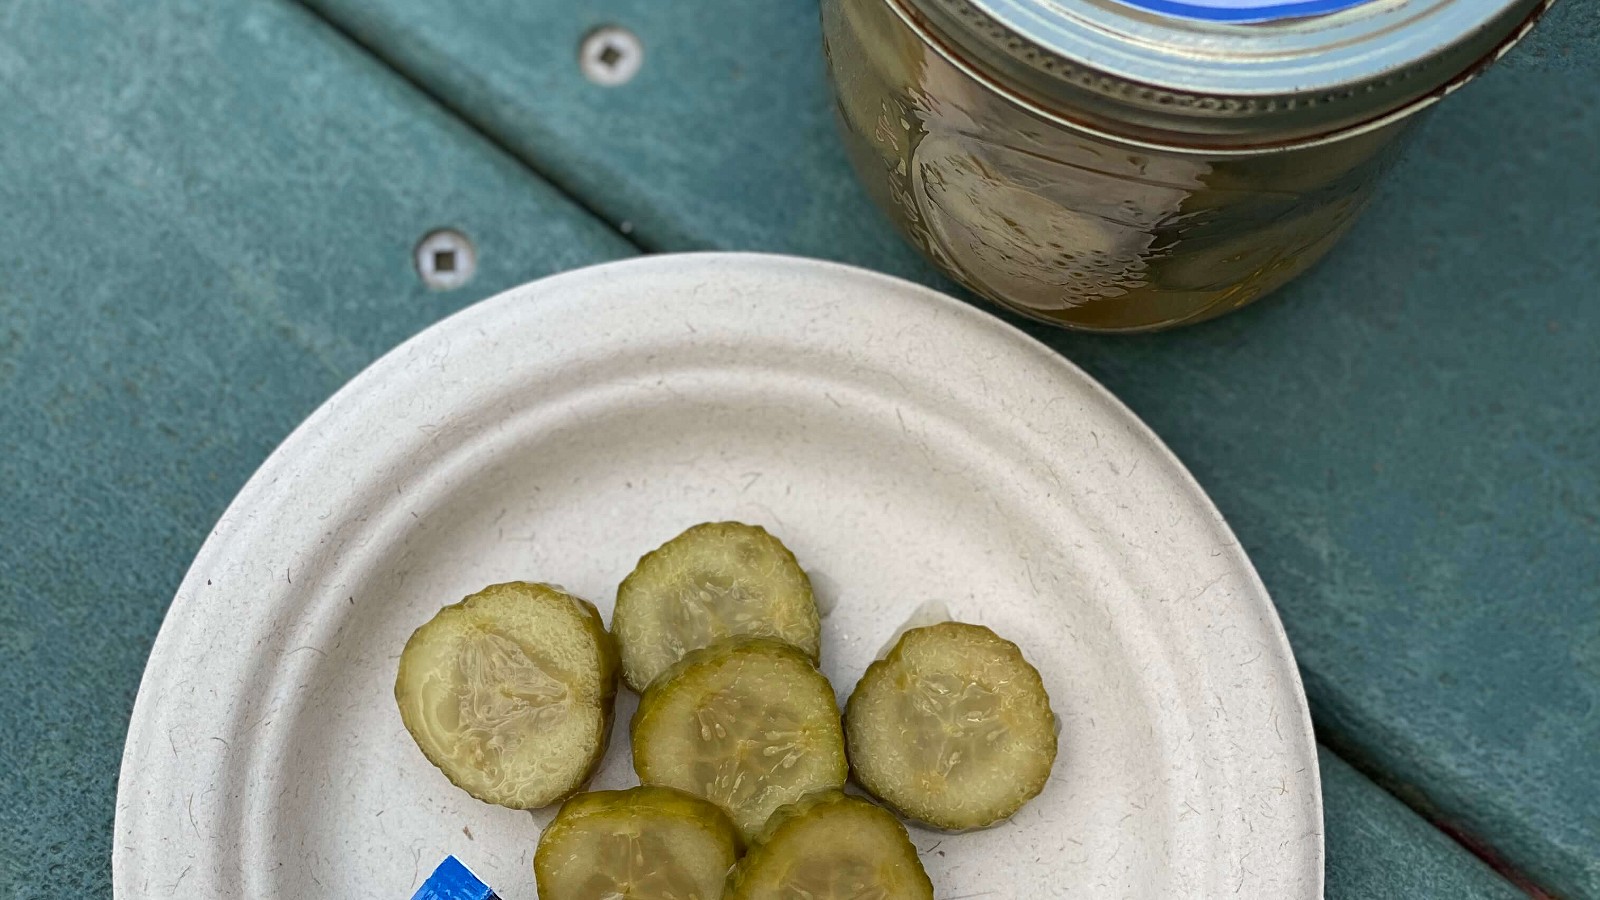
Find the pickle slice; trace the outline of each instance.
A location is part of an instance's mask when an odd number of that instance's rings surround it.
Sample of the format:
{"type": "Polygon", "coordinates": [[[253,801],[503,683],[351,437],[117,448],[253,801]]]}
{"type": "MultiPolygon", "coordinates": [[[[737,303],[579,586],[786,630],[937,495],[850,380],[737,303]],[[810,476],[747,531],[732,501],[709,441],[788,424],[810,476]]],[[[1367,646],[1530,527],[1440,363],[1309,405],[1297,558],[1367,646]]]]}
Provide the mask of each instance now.
{"type": "Polygon", "coordinates": [[[903,825],[889,812],[865,800],[835,791],[825,791],[778,810],[753,847],[729,876],[725,900],[933,900],[933,887],[903,825]]]}
{"type": "Polygon", "coordinates": [[[540,900],[718,900],[730,868],[737,859],[742,845],[733,825],[718,808],[704,800],[670,788],[643,786],[627,790],[584,793],[569,799],[540,837],[533,864],[540,900]]]}
{"type": "Polygon", "coordinates": [[[887,657],[871,664],[846,705],[845,726],[851,768],[862,787],[902,815],[948,830],[980,829],[1008,818],[1043,789],[1056,757],[1055,720],[1039,672],[1025,660],[1017,646],[984,627],[951,621],[907,631],[887,657]]]}
{"type": "Polygon", "coordinates": [[[594,605],[546,585],[515,582],[491,586],[443,609],[412,634],[401,656],[394,692],[405,725],[426,757],[457,785],[479,800],[519,809],[540,808],[568,796],[587,781],[603,756],[609,734],[618,669],[616,648],[594,605]]]}
{"type": "Polygon", "coordinates": [[[817,790],[842,786],[848,775],[838,708],[832,688],[802,652],[788,645],[765,639],[739,638],[691,653],[659,678],[643,696],[632,723],[634,768],[643,783],[674,787],[709,800],[725,811],[746,838],[760,829],[774,810],[817,790]]]}
{"type": "Polygon", "coordinates": [[[791,644],[818,662],[820,642],[819,613],[808,578],[784,544],[760,527],[731,522],[695,525],[644,557],[619,587],[613,622],[621,653],[624,677],[629,686],[641,694],[659,674],[689,652],[738,636],[768,637],[791,644]]]}

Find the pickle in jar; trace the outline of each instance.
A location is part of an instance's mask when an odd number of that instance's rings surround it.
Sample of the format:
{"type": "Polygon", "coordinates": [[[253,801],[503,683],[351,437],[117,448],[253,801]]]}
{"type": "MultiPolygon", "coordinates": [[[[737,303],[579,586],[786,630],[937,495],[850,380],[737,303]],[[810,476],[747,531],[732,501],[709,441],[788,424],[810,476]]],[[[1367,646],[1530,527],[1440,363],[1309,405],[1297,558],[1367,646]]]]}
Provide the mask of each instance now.
{"type": "Polygon", "coordinates": [[[695,525],[644,557],[619,588],[612,622],[621,652],[624,679],[631,688],[642,693],[659,674],[688,653],[732,637],[749,636],[776,639],[800,648],[814,664],[819,659],[820,617],[809,580],[787,547],[761,527],[734,522],[695,525]]]}
{"type": "Polygon", "coordinates": [[[394,693],[404,723],[424,755],[454,783],[479,800],[519,809],[540,808],[571,795],[589,779],[604,754],[611,724],[618,669],[616,647],[594,605],[547,585],[514,581],[491,586],[443,609],[413,633],[401,655],[394,693]]]}
{"type": "Polygon", "coordinates": [[[743,849],[741,839],[726,815],[707,801],[670,788],[643,786],[626,790],[583,793],[567,800],[540,838],[533,862],[540,900],[602,900],[606,898],[636,898],[654,900],[714,900],[720,896],[729,870],[743,849]]]}
{"type": "Polygon", "coordinates": [[[725,900],[790,900],[797,897],[813,900],[933,900],[933,888],[904,826],[889,812],[868,801],[836,791],[824,791],[778,810],[747,854],[729,875],[725,900]]]}
{"type": "Polygon", "coordinates": [[[943,829],[959,831],[990,826],[1010,817],[1044,788],[1057,754],[1055,720],[1041,677],[1016,646],[983,626],[946,622],[907,631],[887,656],[871,664],[846,705],[845,728],[851,768],[859,784],[887,806],[905,816],[943,829]]]}
{"type": "Polygon", "coordinates": [[[832,687],[804,653],[787,644],[764,639],[740,638],[695,651],[660,676],[644,694],[632,723],[634,768],[643,783],[677,788],[708,800],[724,810],[747,839],[761,829],[774,810],[818,790],[841,787],[848,775],[838,708],[832,687]]]}

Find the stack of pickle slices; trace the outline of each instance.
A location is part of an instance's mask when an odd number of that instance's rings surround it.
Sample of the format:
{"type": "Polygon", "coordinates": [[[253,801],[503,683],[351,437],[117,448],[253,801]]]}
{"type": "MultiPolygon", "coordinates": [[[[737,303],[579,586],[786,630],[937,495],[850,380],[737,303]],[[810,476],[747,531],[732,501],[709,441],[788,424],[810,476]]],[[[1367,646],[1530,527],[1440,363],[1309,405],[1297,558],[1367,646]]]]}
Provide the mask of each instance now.
{"type": "Polygon", "coordinates": [[[540,838],[533,867],[542,900],[634,900],[933,899],[933,888],[900,816],[948,832],[984,828],[1006,820],[1043,789],[1056,757],[1056,722],[1040,675],[1015,645],[982,626],[950,621],[909,629],[862,675],[841,716],[833,688],[819,670],[822,619],[807,575],[784,544],[760,527],[725,521],[694,526],[646,556],[619,587],[610,632],[595,606],[552,585],[518,582],[491,586],[441,610],[411,636],[401,656],[395,691],[403,722],[426,757],[457,785],[482,801],[529,810],[565,801],[540,838]],[[619,679],[641,696],[630,730],[638,788],[580,793],[605,756],[619,679]],[[849,777],[878,803],[842,791],[849,777]]]}

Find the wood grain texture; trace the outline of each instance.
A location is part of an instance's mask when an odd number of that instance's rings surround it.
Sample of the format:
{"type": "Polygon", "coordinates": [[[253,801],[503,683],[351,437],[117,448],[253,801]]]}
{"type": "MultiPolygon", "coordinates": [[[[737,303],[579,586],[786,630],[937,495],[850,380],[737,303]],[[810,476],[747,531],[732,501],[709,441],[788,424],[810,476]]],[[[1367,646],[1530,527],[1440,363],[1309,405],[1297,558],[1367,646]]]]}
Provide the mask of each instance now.
{"type": "MultiPolygon", "coordinates": [[[[1102,379],[1165,437],[1227,513],[1276,597],[1306,673],[1315,715],[1327,738],[1438,818],[1560,894],[1600,896],[1600,763],[1600,473],[1600,351],[1600,203],[1600,164],[1592,150],[1600,130],[1600,6],[1564,1],[1520,51],[1436,112],[1364,223],[1320,268],[1270,302],[1204,328],[1147,338],[1103,339],[1031,330],[1102,379]]],[[[851,261],[939,286],[941,280],[892,234],[856,187],[833,131],[813,0],[703,0],[693,6],[625,1],[489,0],[446,14],[439,0],[306,0],[502,143],[654,249],[763,249],[851,261]],[[597,88],[578,74],[575,47],[587,29],[611,21],[633,29],[647,46],[643,72],[622,88],[597,88]]]]}
{"type": "Polygon", "coordinates": [[[1355,771],[1326,748],[1319,755],[1325,802],[1325,838],[1327,850],[1326,895],[1330,900],[1342,898],[1459,898],[1463,900],[1515,899],[1526,896],[1461,847],[1355,771]]]}

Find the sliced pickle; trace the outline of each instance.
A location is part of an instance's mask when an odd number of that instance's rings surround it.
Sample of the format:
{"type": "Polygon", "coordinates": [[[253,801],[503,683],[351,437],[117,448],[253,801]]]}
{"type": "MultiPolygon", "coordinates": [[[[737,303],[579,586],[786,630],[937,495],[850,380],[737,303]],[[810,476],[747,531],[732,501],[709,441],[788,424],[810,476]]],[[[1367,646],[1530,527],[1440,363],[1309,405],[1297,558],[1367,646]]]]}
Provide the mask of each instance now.
{"type": "Polygon", "coordinates": [[[718,808],[704,800],[670,788],[643,786],[627,790],[584,793],[569,799],[540,837],[533,864],[540,900],[718,900],[729,870],[743,845],[731,822],[718,808]]]}
{"type": "Polygon", "coordinates": [[[933,900],[933,888],[903,825],[889,812],[868,801],[836,791],[825,791],[778,810],[747,855],[730,874],[724,900],[933,900]]]}
{"type": "Polygon", "coordinates": [[[405,725],[426,757],[457,785],[479,800],[519,809],[540,808],[572,794],[589,779],[604,753],[610,729],[618,666],[615,645],[594,605],[544,584],[515,582],[491,586],[442,610],[412,634],[401,656],[394,693],[405,725]]]}
{"type": "Polygon", "coordinates": [[[984,627],[951,621],[907,631],[887,657],[871,664],[846,705],[845,726],[851,768],[862,787],[902,815],[948,830],[980,829],[1008,818],[1043,789],[1056,757],[1055,720],[1039,672],[1025,660],[1017,646],[984,627]]]}
{"type": "Polygon", "coordinates": [[[766,637],[792,644],[817,663],[820,644],[819,613],[808,578],[784,544],[760,527],[731,522],[696,525],[644,557],[619,587],[612,623],[620,646],[624,677],[630,687],[642,693],[659,674],[689,652],[738,636],[766,637]]]}
{"type": "Polygon", "coordinates": [[[842,786],[848,775],[838,709],[832,688],[802,652],[788,645],[765,639],[739,638],[691,653],[659,678],[643,696],[632,723],[634,768],[643,783],[673,787],[707,799],[724,810],[746,838],[758,831],[776,809],[817,790],[842,786]]]}

